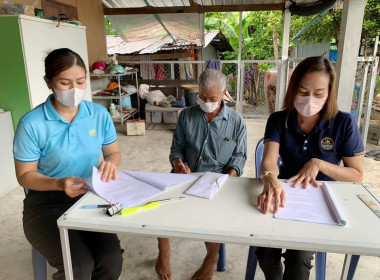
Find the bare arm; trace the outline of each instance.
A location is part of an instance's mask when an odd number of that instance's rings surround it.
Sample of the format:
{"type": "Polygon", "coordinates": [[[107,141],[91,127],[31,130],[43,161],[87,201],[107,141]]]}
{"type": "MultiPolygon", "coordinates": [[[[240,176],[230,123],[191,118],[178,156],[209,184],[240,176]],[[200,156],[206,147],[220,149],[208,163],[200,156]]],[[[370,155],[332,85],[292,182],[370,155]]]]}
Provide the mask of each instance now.
{"type": "Polygon", "coordinates": [[[102,175],[102,181],[106,181],[109,182],[113,179],[117,179],[117,173],[119,164],[120,166],[121,160],[121,155],[119,146],[117,141],[109,145],[103,146],[102,149],[104,160],[104,161],[100,163],[99,167],[99,171],[102,175]]]}
{"type": "Polygon", "coordinates": [[[19,184],[24,187],[32,190],[41,191],[64,191],[67,195],[71,197],[75,197],[84,193],[88,191],[84,186],[86,181],[85,179],[76,177],[58,178],[54,178],[46,176],[38,172],[38,162],[23,162],[15,161],[16,174],[19,184]]]}
{"type": "Polygon", "coordinates": [[[323,173],[333,179],[338,181],[349,182],[362,182],[363,178],[363,161],[362,156],[356,156],[352,157],[344,157],[343,160],[344,166],[340,166],[318,159],[314,158],[309,161],[294,177],[289,178],[288,182],[295,182],[293,186],[297,186],[304,182],[303,186],[306,187],[310,183],[317,187],[318,185],[315,179],[319,171],[323,173]]]}
{"type": "Polygon", "coordinates": [[[277,213],[280,206],[284,208],[286,200],[286,195],[281,184],[277,178],[278,174],[278,168],[277,164],[279,153],[279,143],[268,141],[266,141],[262,161],[260,168],[260,175],[267,171],[271,172],[265,176],[261,178],[264,185],[263,191],[258,197],[257,204],[260,210],[264,213],[269,213],[270,207],[273,199],[274,205],[273,213],[277,213]]]}

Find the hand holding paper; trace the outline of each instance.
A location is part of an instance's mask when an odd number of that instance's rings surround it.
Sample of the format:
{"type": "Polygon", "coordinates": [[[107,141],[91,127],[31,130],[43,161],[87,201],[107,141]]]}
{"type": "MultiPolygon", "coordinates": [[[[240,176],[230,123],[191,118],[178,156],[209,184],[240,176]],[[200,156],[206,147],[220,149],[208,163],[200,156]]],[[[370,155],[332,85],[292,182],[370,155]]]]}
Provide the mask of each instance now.
{"type": "Polygon", "coordinates": [[[101,197],[113,203],[120,203],[124,205],[124,207],[131,207],[155,196],[161,193],[168,187],[185,183],[196,179],[197,177],[193,175],[184,174],[162,173],[149,172],[127,171],[122,171],[118,173],[117,180],[113,180],[110,182],[103,182],[101,179],[101,175],[94,166],[92,177],[87,180],[87,184],[89,189],[101,197]]]}

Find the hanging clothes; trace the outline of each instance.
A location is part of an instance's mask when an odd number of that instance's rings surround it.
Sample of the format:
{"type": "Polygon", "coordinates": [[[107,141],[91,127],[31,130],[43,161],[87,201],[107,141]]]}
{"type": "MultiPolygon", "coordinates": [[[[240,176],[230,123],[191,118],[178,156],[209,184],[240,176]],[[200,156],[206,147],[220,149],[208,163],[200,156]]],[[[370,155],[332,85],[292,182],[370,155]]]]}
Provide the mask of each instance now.
{"type": "Polygon", "coordinates": [[[156,64],[154,65],[155,75],[155,79],[158,80],[164,80],[165,78],[165,72],[164,65],[162,64],[156,64]]]}
{"type": "MultiPolygon", "coordinates": [[[[142,63],[140,67],[141,71],[141,77],[144,79],[155,79],[155,73],[153,63],[142,63]]],[[[152,61],[152,59],[151,55],[142,55],[140,58],[141,61],[152,61]]]]}
{"type": "Polygon", "coordinates": [[[212,60],[207,60],[206,63],[206,68],[204,69],[213,69],[221,71],[221,62],[222,61],[218,60],[210,59],[212,60]]]}

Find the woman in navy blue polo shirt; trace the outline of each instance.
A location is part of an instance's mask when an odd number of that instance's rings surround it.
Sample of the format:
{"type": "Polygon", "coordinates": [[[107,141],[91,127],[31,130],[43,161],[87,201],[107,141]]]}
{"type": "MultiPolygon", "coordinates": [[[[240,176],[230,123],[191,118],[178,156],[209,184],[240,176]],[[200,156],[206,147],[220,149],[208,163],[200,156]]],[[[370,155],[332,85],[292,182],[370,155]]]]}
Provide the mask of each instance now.
{"type": "MultiPolygon", "coordinates": [[[[301,62],[295,69],[290,80],[284,103],[284,110],[271,114],[266,125],[265,136],[265,147],[260,172],[264,187],[258,198],[258,207],[264,213],[268,213],[272,202],[275,214],[280,207],[286,207],[286,195],[278,179],[288,179],[287,182],[294,182],[294,187],[301,186],[305,188],[310,184],[317,187],[317,180],[327,181],[331,180],[355,182],[361,182],[363,178],[363,171],[362,156],[364,147],[356,124],[349,114],[338,110],[335,87],[336,75],[332,64],[326,59],[322,57],[309,57],[301,62]],[[277,162],[279,154],[283,160],[278,172],[277,162]],[[339,163],[343,162],[343,166],[339,163]]],[[[289,250],[282,254],[281,249],[263,248],[258,248],[256,253],[261,267],[267,280],[287,279],[298,280],[308,279],[314,252],[289,250]],[[283,273],[281,261],[282,255],[285,259],[285,269],[283,273]]]]}
{"type": "MultiPolygon", "coordinates": [[[[48,54],[45,60],[45,80],[48,87],[53,91],[46,101],[25,115],[19,122],[14,140],[14,153],[16,173],[20,185],[30,190],[24,201],[23,222],[24,231],[28,240],[47,260],[51,266],[57,269],[52,279],[65,279],[59,231],[57,225],[57,219],[77,201],[82,195],[88,191],[85,187],[86,178],[91,177],[93,165],[99,168],[103,181],[109,181],[116,178],[117,168],[121,162],[121,158],[115,129],[111,118],[106,109],[99,105],[83,100],[86,87],[86,67],[80,56],[68,48],[55,50],[48,54]],[[105,160],[99,163],[101,152],[105,160]]],[[[75,231],[69,230],[71,256],[73,263],[73,273],[75,279],[118,279],[122,266],[122,258],[119,240],[115,234],[75,231]]]]}

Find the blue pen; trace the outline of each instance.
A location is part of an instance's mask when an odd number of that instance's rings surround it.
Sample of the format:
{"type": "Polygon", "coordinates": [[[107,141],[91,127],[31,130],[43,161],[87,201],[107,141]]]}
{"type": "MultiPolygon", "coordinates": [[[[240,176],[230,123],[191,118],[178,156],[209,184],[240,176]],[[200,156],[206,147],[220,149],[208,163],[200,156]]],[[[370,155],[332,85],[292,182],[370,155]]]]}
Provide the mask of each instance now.
{"type": "MultiPolygon", "coordinates": [[[[110,206],[110,204],[99,204],[97,205],[84,205],[80,207],[83,209],[93,209],[102,208],[106,208],[110,206]]],[[[122,203],[121,205],[121,209],[123,207],[122,203]]]]}

